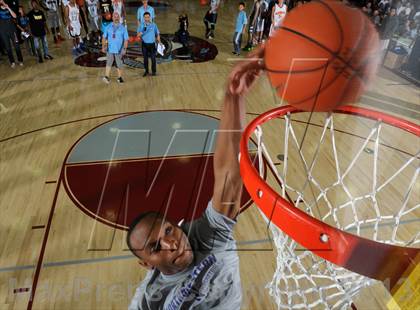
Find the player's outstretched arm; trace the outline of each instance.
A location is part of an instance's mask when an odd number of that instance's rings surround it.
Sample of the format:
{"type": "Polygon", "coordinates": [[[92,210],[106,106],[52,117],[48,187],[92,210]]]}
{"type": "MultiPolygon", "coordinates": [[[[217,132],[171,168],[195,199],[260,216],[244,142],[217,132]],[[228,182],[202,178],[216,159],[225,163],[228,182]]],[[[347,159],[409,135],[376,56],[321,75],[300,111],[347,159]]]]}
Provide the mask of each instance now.
{"type": "Polygon", "coordinates": [[[218,135],[215,147],[214,162],[214,172],[215,180],[213,198],[213,207],[220,213],[230,218],[236,218],[240,208],[240,200],[242,192],[242,181],[240,176],[238,156],[239,152],[239,145],[242,133],[245,123],[245,101],[244,97],[262,72],[263,66],[262,58],[264,53],[264,47],[259,47],[256,51],[250,54],[247,59],[237,64],[233,69],[228,79],[225,97],[222,108],[220,121],[218,135]]]}

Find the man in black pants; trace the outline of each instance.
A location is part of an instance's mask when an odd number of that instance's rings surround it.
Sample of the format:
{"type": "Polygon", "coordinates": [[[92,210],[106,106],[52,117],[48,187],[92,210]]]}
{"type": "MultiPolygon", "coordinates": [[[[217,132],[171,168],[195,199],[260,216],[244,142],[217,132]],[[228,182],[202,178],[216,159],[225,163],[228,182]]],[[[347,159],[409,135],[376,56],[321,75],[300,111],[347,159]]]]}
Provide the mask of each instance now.
{"type": "Polygon", "coordinates": [[[9,59],[10,65],[13,69],[15,66],[15,62],[12,49],[12,45],[15,47],[17,58],[21,67],[23,64],[23,59],[19,44],[17,40],[16,28],[15,24],[13,20],[17,17],[16,13],[10,8],[8,4],[6,4],[4,0],[0,0],[0,39],[7,53],[9,59]]]}
{"type": "Polygon", "coordinates": [[[143,16],[144,18],[144,22],[140,24],[137,35],[142,42],[142,51],[144,58],[144,63],[145,71],[143,75],[145,78],[149,73],[148,59],[151,58],[152,64],[152,75],[155,76],[156,74],[156,41],[160,44],[160,37],[158,28],[156,24],[151,21],[151,17],[149,12],[145,12],[143,16]]]}
{"type": "Polygon", "coordinates": [[[207,12],[205,16],[203,21],[205,25],[206,29],[205,37],[209,39],[213,39],[214,37],[215,26],[217,22],[217,14],[220,4],[220,0],[210,0],[210,8],[207,12]]]}

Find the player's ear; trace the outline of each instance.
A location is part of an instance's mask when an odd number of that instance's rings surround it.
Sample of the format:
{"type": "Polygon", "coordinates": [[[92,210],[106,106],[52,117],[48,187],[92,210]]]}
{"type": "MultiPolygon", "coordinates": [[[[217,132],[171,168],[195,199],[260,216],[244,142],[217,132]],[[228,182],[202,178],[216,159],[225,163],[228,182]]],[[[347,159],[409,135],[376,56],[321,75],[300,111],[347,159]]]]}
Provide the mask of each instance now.
{"type": "Polygon", "coordinates": [[[141,259],[139,259],[138,262],[139,265],[147,269],[152,270],[154,267],[145,261],[141,259]]]}

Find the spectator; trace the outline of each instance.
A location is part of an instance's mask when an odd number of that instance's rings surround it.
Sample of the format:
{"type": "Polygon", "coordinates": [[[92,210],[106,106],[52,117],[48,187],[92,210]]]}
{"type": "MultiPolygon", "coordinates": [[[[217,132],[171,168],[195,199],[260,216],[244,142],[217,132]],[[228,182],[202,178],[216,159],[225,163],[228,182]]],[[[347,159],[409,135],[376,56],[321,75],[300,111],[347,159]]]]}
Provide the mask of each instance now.
{"type": "Polygon", "coordinates": [[[112,1],[110,0],[99,0],[99,3],[100,13],[102,17],[101,20],[101,34],[105,33],[106,29],[112,22],[112,18],[113,10],[112,1]]]}
{"type": "Polygon", "coordinates": [[[29,18],[27,17],[25,12],[23,6],[19,6],[19,16],[17,19],[17,26],[20,31],[20,36],[24,43],[27,49],[29,54],[32,56],[36,56],[36,52],[35,50],[33,38],[30,34],[29,18]]]}
{"type": "MultiPolygon", "coordinates": [[[[88,39],[89,39],[89,31],[87,21],[87,15],[85,5],[85,0],[76,0],[76,4],[79,10],[80,22],[84,29],[88,39]]],[[[80,37],[79,39],[81,41],[82,41],[80,37]]]]}
{"type": "Polygon", "coordinates": [[[188,29],[189,25],[188,15],[186,14],[181,14],[178,19],[179,25],[179,29],[175,34],[175,35],[177,39],[183,46],[185,48],[187,47],[189,40],[189,33],[188,29]]]}
{"type": "Polygon", "coordinates": [[[373,15],[371,19],[372,19],[372,21],[378,30],[379,30],[379,29],[381,25],[381,16],[379,14],[379,10],[375,10],[373,13],[373,15]]]}
{"type": "Polygon", "coordinates": [[[70,1],[66,8],[66,12],[68,29],[69,33],[73,40],[73,49],[72,51],[73,55],[77,55],[83,53],[81,49],[80,43],[81,27],[81,18],[79,8],[75,1],[76,0],[70,0],[70,1]]]}
{"type": "Polygon", "coordinates": [[[150,17],[150,21],[153,23],[155,19],[155,13],[153,7],[149,6],[147,0],[142,0],[143,5],[137,10],[137,22],[138,28],[143,22],[144,24],[144,15],[147,11],[149,13],[150,17]]]}
{"type": "Polygon", "coordinates": [[[145,71],[142,77],[146,77],[149,73],[148,59],[151,58],[152,64],[152,75],[155,76],[156,74],[156,41],[160,43],[160,36],[158,28],[156,24],[151,21],[151,15],[149,12],[145,12],[143,17],[144,21],[138,29],[138,36],[142,42],[142,53],[144,57],[144,63],[145,71]]]}
{"type": "Polygon", "coordinates": [[[382,50],[386,50],[388,47],[389,43],[397,29],[399,24],[398,20],[398,16],[396,16],[396,10],[393,6],[390,10],[390,14],[384,18],[383,22],[381,26],[380,33],[381,40],[382,50]]]}
{"type": "Polygon", "coordinates": [[[124,24],[126,18],[126,14],[124,2],[123,0],[112,0],[113,10],[113,11],[118,13],[120,17],[119,20],[121,24],[124,24]]]}
{"type": "Polygon", "coordinates": [[[204,18],[204,22],[206,29],[205,37],[209,39],[213,39],[214,37],[215,26],[217,22],[218,11],[220,4],[220,0],[210,0],[210,8],[207,12],[204,18]]]}
{"type": "Polygon", "coordinates": [[[239,6],[239,12],[236,19],[235,34],[234,32],[233,42],[234,50],[232,53],[238,56],[240,55],[241,44],[242,40],[242,36],[245,32],[247,22],[247,18],[245,10],[245,3],[240,1],[239,6]]]}
{"type": "Polygon", "coordinates": [[[54,43],[58,43],[59,41],[63,41],[63,38],[61,37],[59,19],[58,8],[59,10],[57,0],[43,0],[42,4],[41,4],[45,11],[46,11],[47,23],[53,35],[54,43]]]}
{"type": "Polygon", "coordinates": [[[19,65],[23,66],[23,59],[19,44],[17,39],[16,28],[13,19],[17,17],[17,14],[6,4],[4,0],[0,0],[0,40],[2,41],[2,45],[6,51],[9,59],[10,65],[13,69],[16,66],[13,54],[12,45],[14,46],[19,65]]]}
{"type": "Polygon", "coordinates": [[[114,11],[113,16],[113,23],[107,27],[106,31],[103,35],[102,52],[106,52],[107,56],[107,60],[105,72],[105,75],[103,79],[105,83],[109,84],[110,80],[109,78],[112,65],[115,62],[117,69],[118,76],[117,81],[119,83],[123,83],[122,72],[122,65],[123,67],[122,57],[126,54],[126,50],[128,46],[128,34],[127,30],[125,26],[121,24],[120,19],[119,13],[114,11]]]}
{"type": "Polygon", "coordinates": [[[86,0],[87,7],[89,15],[90,26],[92,31],[97,36],[100,29],[99,20],[99,4],[98,0],[86,0]]]}
{"type": "Polygon", "coordinates": [[[279,29],[287,13],[287,7],[283,0],[276,0],[276,3],[272,10],[272,23],[270,33],[270,37],[273,36],[276,30],[279,29]]]}
{"type": "Polygon", "coordinates": [[[46,35],[46,30],[48,30],[44,13],[40,10],[38,4],[36,0],[31,1],[32,10],[28,14],[29,21],[31,32],[33,36],[35,49],[37,53],[39,63],[43,63],[43,55],[45,59],[53,60],[53,56],[49,55],[48,46],[46,35]],[[41,45],[42,43],[43,54],[41,52],[41,45]]]}

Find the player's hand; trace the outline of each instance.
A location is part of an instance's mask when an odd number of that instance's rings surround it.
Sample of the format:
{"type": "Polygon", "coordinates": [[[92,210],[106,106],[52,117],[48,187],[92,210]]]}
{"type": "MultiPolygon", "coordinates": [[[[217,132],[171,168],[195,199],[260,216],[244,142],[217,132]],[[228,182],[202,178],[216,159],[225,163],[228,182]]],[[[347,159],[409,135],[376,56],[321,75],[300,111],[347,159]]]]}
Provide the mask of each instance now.
{"type": "Polygon", "coordinates": [[[121,56],[124,56],[126,54],[126,50],[124,47],[121,51],[121,56]]]}
{"type": "Polygon", "coordinates": [[[73,31],[73,28],[70,24],[69,27],[69,32],[73,31]]]}
{"type": "Polygon", "coordinates": [[[228,82],[227,89],[231,94],[241,96],[246,94],[257,79],[261,74],[264,68],[264,63],[263,56],[264,58],[265,45],[261,45],[252,52],[248,54],[247,58],[235,65],[228,78],[228,82]]]}

